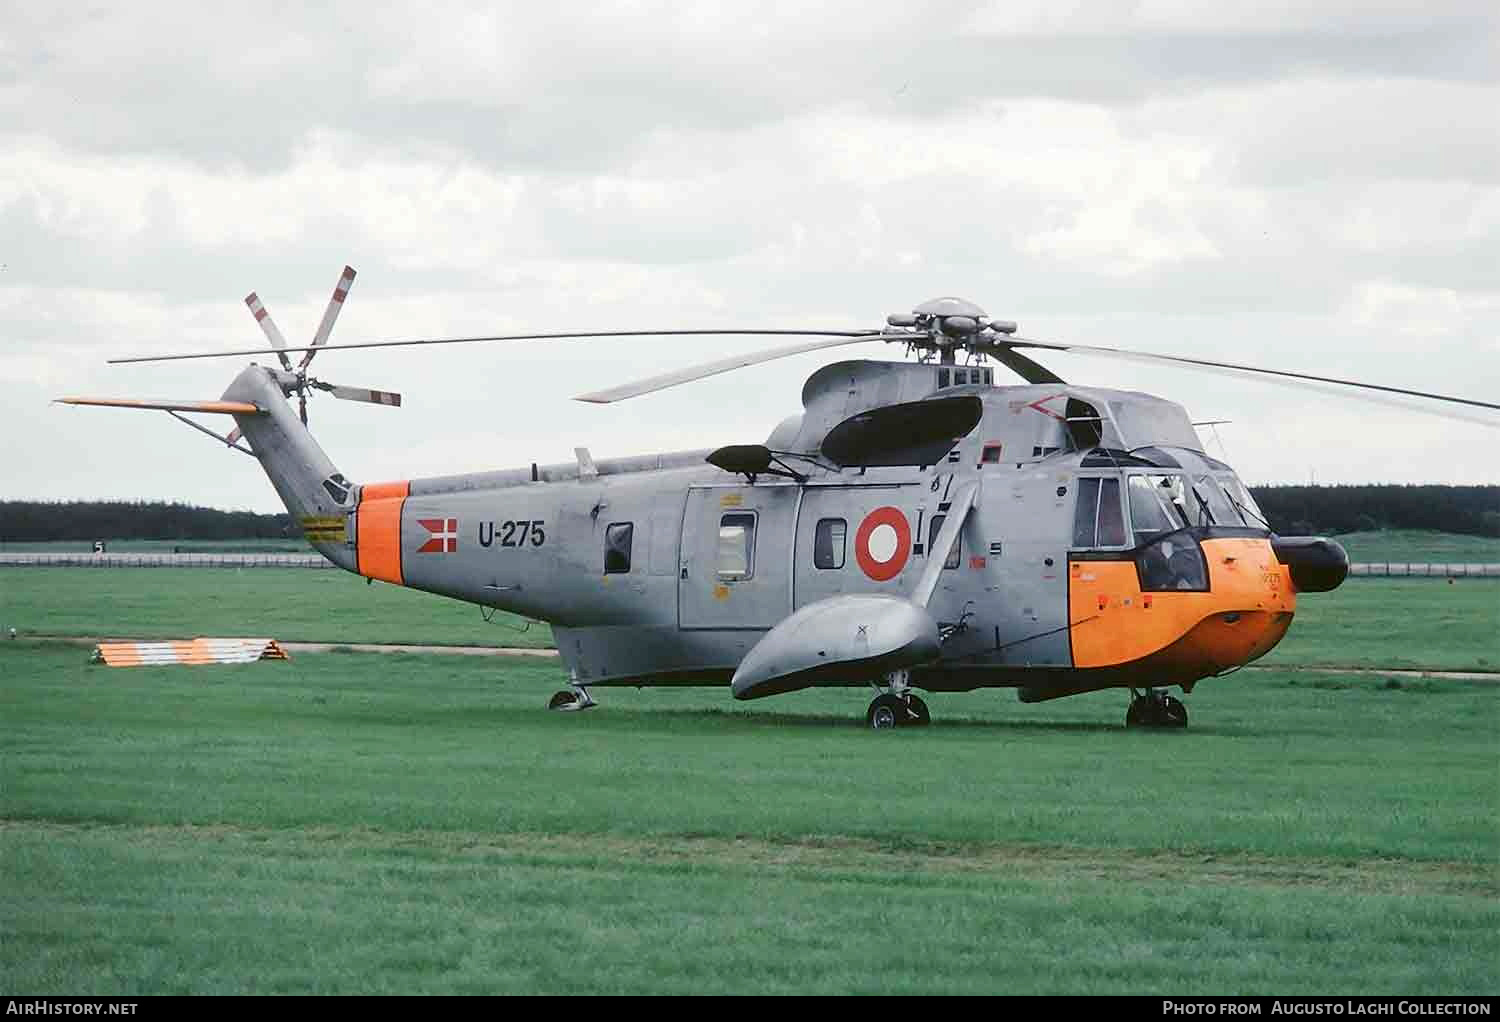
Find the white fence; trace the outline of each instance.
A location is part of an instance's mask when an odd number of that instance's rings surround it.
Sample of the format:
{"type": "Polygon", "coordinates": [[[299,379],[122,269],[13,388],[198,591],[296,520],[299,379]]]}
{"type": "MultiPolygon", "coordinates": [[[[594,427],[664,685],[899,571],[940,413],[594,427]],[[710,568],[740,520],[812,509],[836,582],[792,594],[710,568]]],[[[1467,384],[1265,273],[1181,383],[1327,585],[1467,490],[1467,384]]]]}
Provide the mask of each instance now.
{"type": "Polygon", "coordinates": [[[1416,563],[1374,562],[1351,564],[1350,576],[1411,577],[1500,577],[1500,564],[1488,563],[1416,563]]]}

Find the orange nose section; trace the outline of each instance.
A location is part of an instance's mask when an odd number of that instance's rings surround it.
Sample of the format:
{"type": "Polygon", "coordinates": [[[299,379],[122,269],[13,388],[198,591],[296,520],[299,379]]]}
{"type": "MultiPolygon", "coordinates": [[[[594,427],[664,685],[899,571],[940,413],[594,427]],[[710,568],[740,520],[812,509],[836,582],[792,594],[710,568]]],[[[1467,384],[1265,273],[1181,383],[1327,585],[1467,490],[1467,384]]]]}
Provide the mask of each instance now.
{"type": "Polygon", "coordinates": [[[1265,654],[1285,635],[1295,611],[1296,598],[1287,569],[1280,564],[1268,539],[1225,538],[1203,540],[1202,550],[1208,566],[1209,592],[1142,592],[1136,567],[1133,561],[1076,561],[1069,564],[1069,600],[1074,666],[1079,668],[1116,666],[1149,659],[1166,681],[1204,677],[1248,662],[1265,654]]]}

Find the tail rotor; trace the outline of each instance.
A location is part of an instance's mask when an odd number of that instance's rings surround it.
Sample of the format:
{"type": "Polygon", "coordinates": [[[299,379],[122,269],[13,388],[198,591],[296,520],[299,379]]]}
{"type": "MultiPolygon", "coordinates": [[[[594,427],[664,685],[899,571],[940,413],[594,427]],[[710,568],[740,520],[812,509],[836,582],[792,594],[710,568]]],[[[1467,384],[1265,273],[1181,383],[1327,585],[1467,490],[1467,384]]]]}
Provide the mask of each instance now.
{"type": "Polygon", "coordinates": [[[309,388],[332,394],[336,398],[374,404],[399,407],[402,402],[399,393],[332,384],[309,376],[308,367],[320,348],[326,344],[356,276],[356,270],[346,265],[334,290],[310,345],[295,369],[286,352],[288,345],[256,293],[252,292],[244,301],[276,352],[284,371],[278,374],[284,393],[297,396],[299,416],[304,425],[308,424],[307,397],[309,388]]]}

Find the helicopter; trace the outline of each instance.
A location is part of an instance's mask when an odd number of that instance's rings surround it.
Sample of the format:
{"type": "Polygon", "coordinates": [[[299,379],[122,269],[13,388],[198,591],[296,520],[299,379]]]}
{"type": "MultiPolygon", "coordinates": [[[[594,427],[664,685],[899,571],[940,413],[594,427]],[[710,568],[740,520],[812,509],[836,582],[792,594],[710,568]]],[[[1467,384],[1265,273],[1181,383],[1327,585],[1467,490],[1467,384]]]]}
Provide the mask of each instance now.
{"type": "Polygon", "coordinates": [[[161,410],[257,461],[312,546],[332,564],[358,575],[548,622],[569,679],[548,708],[575,712],[597,706],[593,691],[619,686],[724,686],[740,701],[816,687],[872,687],[865,723],[876,730],[929,724],[931,711],[919,694],[1013,687],[1024,704],[1115,688],[1128,691],[1126,727],[1185,728],[1187,706],[1169,691],[1233,672],[1270,651],[1287,634],[1300,596],[1331,591],[1349,574],[1348,554],[1334,539],[1276,534],[1233,467],[1207,453],[1182,405],[1144,393],[1069,384],[1023,351],[1077,352],[1201,369],[1491,410],[1499,404],[1372,384],[1172,355],[1031,340],[967,300],[940,297],[861,330],[645,330],[327,343],[356,274],[346,266],[310,345],[290,346],[255,293],[244,299],[271,347],[112,359],[120,363],[274,354],[280,365],[246,365],[216,402],[64,397],[62,403],[161,410]],[[307,428],[307,394],[399,407],[399,393],[327,383],[307,374],[322,351],[523,340],[666,335],[771,335],[816,338],[684,369],[578,396],[584,402],[611,403],[791,355],[855,344],[900,344],[903,360],[846,359],[822,366],[801,389],[802,410],[775,425],[765,442],[611,459],[577,448],[573,462],[438,477],[356,483],[341,474],[307,428]],[[230,415],[236,427],[222,435],[188,415],[230,415]],[[1017,385],[995,380],[997,365],[1021,378],[1017,385]]]}

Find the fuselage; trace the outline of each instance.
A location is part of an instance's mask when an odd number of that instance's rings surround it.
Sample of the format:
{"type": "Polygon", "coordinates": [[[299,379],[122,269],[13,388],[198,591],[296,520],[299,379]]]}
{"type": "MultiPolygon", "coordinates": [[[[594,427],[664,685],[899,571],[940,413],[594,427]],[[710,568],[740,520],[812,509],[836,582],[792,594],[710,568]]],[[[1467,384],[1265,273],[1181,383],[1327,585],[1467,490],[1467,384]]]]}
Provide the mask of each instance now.
{"type": "Polygon", "coordinates": [[[342,527],[313,540],[331,560],[362,575],[548,621],[575,685],[723,684],[765,632],[803,606],[841,594],[911,594],[958,487],[973,481],[979,490],[928,606],[943,635],[940,657],[911,671],[911,683],[934,691],[1016,686],[1027,701],[1115,686],[1185,685],[1233,669],[1267,652],[1284,635],[1296,608],[1296,586],[1248,492],[1228,466],[1205,455],[1182,408],[1149,395],[1056,385],[996,387],[976,369],[959,382],[954,367],[862,362],[808,383],[804,414],[781,425],[767,446],[784,451],[802,478],[737,475],[705,463],[708,450],[353,487],[342,511],[342,527]],[[922,394],[972,395],[983,405],[978,425],[931,464],[835,466],[817,457],[816,440],[863,409],[922,394]]]}

